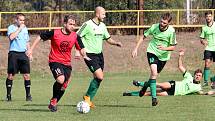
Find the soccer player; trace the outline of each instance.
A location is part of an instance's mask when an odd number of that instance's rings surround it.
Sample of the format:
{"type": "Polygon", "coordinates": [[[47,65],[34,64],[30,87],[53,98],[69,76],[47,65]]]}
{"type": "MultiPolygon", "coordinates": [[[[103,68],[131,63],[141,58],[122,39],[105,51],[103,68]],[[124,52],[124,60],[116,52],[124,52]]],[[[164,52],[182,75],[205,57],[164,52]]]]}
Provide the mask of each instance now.
{"type": "Polygon", "coordinates": [[[10,41],[9,51],[8,56],[8,64],[7,73],[8,75],[6,81],[6,87],[7,91],[6,100],[8,101],[12,101],[11,94],[12,87],[15,74],[19,73],[23,74],[24,84],[26,92],[26,101],[32,101],[32,98],[30,92],[31,81],[30,80],[30,65],[29,58],[26,54],[25,52],[30,49],[30,45],[29,38],[28,30],[25,24],[25,15],[22,13],[17,13],[15,16],[15,23],[9,26],[8,28],[7,35],[10,41]]]}
{"type": "Polygon", "coordinates": [[[68,84],[69,84],[71,72],[72,71],[71,60],[71,51],[74,45],[79,51],[80,49],[84,47],[80,37],[74,32],[74,28],[76,23],[76,18],[72,15],[67,15],[64,17],[64,21],[63,28],[61,29],[57,29],[50,31],[45,32],[40,34],[41,35],[37,37],[32,45],[32,47],[28,52],[29,55],[31,55],[35,47],[39,42],[41,39],[45,41],[47,40],[51,40],[51,50],[49,56],[49,66],[55,80],[56,80],[53,86],[53,95],[50,101],[50,103],[48,107],[52,112],[56,112],[57,110],[57,104],[63,95],[68,84]]]}
{"type": "Polygon", "coordinates": [[[93,19],[91,19],[84,23],[83,24],[79,30],[77,32],[80,37],[81,37],[87,53],[87,56],[92,60],[86,60],[85,58],[85,62],[89,69],[92,73],[93,75],[93,79],[92,79],[88,89],[84,97],[83,97],[86,102],[88,102],[91,108],[95,107],[95,106],[92,102],[93,99],[96,94],[101,82],[102,82],[103,78],[104,60],[102,51],[104,39],[109,44],[121,47],[123,43],[113,40],[109,34],[105,24],[104,25],[103,21],[106,16],[105,15],[105,10],[103,7],[99,6],[95,8],[95,15],[93,19]]]}
{"type": "MultiPolygon", "coordinates": [[[[201,87],[201,83],[202,77],[203,75],[201,70],[199,69],[197,69],[194,73],[194,77],[192,77],[191,73],[188,72],[183,65],[182,59],[184,55],[184,51],[182,49],[179,53],[178,66],[179,70],[183,73],[183,80],[181,81],[173,81],[173,80],[166,82],[158,83],[156,84],[157,90],[157,95],[160,96],[177,95],[186,95],[195,93],[200,94],[204,94],[201,87]]],[[[124,91],[123,96],[139,96],[139,91],[135,91],[131,92],[125,92],[124,91]]],[[[135,81],[134,79],[133,84],[133,85],[138,86],[144,86],[144,82],[135,81]]],[[[152,94],[151,91],[148,91],[143,93],[144,96],[148,96],[152,94]]]]}
{"type": "MultiPolygon", "coordinates": [[[[202,27],[201,36],[200,34],[201,41],[200,39],[201,44],[205,46],[204,57],[205,62],[204,73],[204,82],[203,86],[208,86],[208,82],[210,74],[210,67],[213,61],[214,63],[215,61],[215,25],[213,20],[212,11],[208,11],[206,12],[205,13],[205,17],[207,25],[205,25],[202,27]]],[[[212,84],[211,82],[212,86],[215,85],[214,80],[215,82],[215,76],[211,78],[212,84]]]]}
{"type": "Polygon", "coordinates": [[[161,18],[160,23],[154,24],[146,31],[145,31],[143,36],[141,36],[135,48],[132,53],[132,57],[136,57],[137,55],[137,51],[140,45],[143,41],[148,35],[152,35],[152,38],[148,45],[147,52],[148,64],[149,62],[151,72],[149,80],[145,84],[140,92],[140,96],[143,96],[143,92],[145,92],[148,86],[149,87],[150,85],[150,89],[152,93],[152,106],[156,106],[158,103],[156,95],[156,79],[158,75],[162,70],[166,63],[170,58],[171,50],[172,52],[175,48],[176,43],[177,45],[175,34],[175,29],[170,25],[169,25],[172,19],[170,13],[166,13],[161,16],[161,18]]]}

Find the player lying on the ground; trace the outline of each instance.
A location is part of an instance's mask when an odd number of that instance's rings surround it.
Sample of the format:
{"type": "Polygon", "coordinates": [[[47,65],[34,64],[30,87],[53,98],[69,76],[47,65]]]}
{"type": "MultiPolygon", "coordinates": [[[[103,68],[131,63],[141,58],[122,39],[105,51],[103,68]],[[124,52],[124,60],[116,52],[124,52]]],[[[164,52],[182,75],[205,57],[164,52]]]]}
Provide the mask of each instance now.
{"type": "MultiPolygon", "coordinates": [[[[179,70],[183,73],[183,80],[181,81],[171,81],[160,83],[156,83],[157,91],[157,95],[160,96],[177,95],[186,95],[195,93],[200,94],[209,94],[203,92],[201,86],[202,75],[202,71],[199,69],[197,69],[194,73],[194,77],[192,77],[191,73],[188,72],[184,67],[182,62],[182,58],[184,54],[184,52],[182,49],[179,53],[178,66],[179,70]]],[[[133,80],[133,84],[136,86],[140,86],[143,88],[139,91],[125,92],[124,91],[123,96],[138,96],[138,94],[141,98],[144,94],[144,96],[148,96],[152,94],[151,93],[150,91],[146,91],[145,84],[144,82],[134,81],[133,80]]]]}

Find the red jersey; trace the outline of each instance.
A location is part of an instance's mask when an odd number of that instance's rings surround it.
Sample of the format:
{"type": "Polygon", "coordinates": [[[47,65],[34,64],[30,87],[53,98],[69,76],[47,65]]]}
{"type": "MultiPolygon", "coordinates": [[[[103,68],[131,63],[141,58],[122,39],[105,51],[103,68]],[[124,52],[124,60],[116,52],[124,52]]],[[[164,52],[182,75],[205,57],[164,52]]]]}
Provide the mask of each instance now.
{"type": "Polygon", "coordinates": [[[49,62],[56,62],[69,66],[71,66],[71,51],[74,45],[75,45],[76,49],[80,50],[81,49],[78,43],[77,35],[76,32],[72,32],[69,34],[64,34],[61,29],[55,29],[57,30],[47,32],[40,34],[41,39],[45,40],[43,41],[50,39],[51,41],[51,50],[49,56],[49,62]]]}

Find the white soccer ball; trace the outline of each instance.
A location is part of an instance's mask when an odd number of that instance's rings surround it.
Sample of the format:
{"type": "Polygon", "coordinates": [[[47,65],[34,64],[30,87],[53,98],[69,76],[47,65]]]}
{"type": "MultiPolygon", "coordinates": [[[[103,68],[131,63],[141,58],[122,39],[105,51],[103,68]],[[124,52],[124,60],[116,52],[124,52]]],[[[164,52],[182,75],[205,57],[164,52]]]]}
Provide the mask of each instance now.
{"type": "Polygon", "coordinates": [[[77,105],[77,112],[82,113],[88,113],[90,111],[90,107],[88,103],[84,101],[80,101],[77,105]]]}

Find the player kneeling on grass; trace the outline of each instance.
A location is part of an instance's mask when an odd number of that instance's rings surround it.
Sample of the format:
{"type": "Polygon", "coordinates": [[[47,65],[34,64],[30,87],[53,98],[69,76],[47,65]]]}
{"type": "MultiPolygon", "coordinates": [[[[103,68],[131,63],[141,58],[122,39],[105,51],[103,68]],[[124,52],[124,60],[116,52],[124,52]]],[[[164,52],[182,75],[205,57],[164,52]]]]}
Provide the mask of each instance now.
{"type": "Polygon", "coordinates": [[[84,56],[85,54],[84,49],[80,49],[85,47],[84,46],[82,42],[80,37],[78,36],[74,30],[75,22],[76,24],[75,17],[72,15],[67,15],[64,17],[64,21],[63,28],[61,29],[57,29],[50,31],[42,33],[37,37],[32,46],[30,50],[28,50],[27,54],[31,55],[35,47],[39,42],[41,39],[45,41],[47,40],[51,40],[51,50],[49,56],[49,63],[50,69],[56,81],[53,86],[53,96],[50,101],[50,105],[48,107],[52,112],[56,112],[57,110],[57,104],[63,95],[68,84],[72,69],[71,64],[71,51],[74,45],[76,49],[81,50],[81,53],[84,57],[86,59],[90,59],[86,57],[88,56],[84,56]]]}
{"type": "MultiPolygon", "coordinates": [[[[192,77],[191,73],[188,72],[184,67],[182,62],[182,58],[184,54],[184,52],[182,49],[179,53],[178,66],[179,70],[183,73],[183,80],[181,81],[171,81],[160,83],[156,83],[157,91],[157,95],[160,96],[177,95],[186,95],[195,93],[203,95],[203,94],[207,94],[202,91],[201,84],[202,77],[203,75],[201,70],[199,69],[197,69],[194,73],[194,77],[192,77]]],[[[123,96],[138,96],[142,97],[143,95],[146,96],[150,96],[152,92],[144,90],[146,91],[139,93],[140,91],[125,92],[124,91],[123,96]]],[[[144,82],[140,82],[135,80],[133,81],[133,85],[138,86],[140,86],[144,88],[144,82]]]]}

